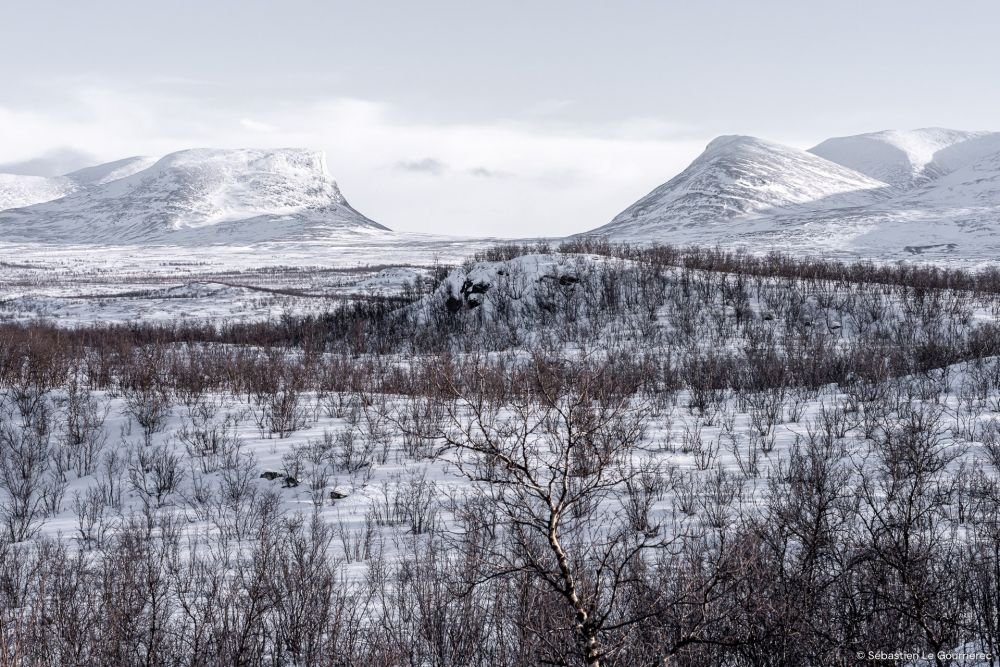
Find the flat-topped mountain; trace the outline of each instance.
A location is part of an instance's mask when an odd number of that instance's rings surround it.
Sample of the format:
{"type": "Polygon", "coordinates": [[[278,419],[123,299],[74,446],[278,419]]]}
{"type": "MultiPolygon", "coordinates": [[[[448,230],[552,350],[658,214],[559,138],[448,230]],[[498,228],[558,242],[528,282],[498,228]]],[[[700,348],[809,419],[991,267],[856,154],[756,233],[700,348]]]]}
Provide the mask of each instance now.
{"type": "Polygon", "coordinates": [[[194,149],[175,152],[157,160],[131,158],[81,170],[61,178],[73,184],[62,197],[0,213],[0,229],[8,239],[59,242],[179,243],[200,242],[253,243],[262,241],[309,240],[347,232],[379,232],[387,229],[357,212],[347,202],[333,178],[328,174],[322,152],[300,149],[194,149]]]}

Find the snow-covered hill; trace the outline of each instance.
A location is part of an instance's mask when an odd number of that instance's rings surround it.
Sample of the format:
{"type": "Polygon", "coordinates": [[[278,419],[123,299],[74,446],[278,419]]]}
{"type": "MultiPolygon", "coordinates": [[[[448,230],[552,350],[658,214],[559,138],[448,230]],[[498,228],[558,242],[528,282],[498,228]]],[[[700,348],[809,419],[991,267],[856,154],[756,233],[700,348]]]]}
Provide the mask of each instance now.
{"type": "Polygon", "coordinates": [[[192,149],[170,154],[152,163],[146,158],[132,158],[75,172],[65,177],[77,187],[60,199],[0,213],[0,229],[8,239],[57,242],[178,243],[225,242],[242,244],[266,241],[307,240],[344,232],[378,232],[387,229],[358,213],[349,205],[326,170],[322,153],[303,149],[241,150],[192,149]]]}
{"type": "Polygon", "coordinates": [[[656,241],[680,244],[734,244],[785,250],[890,257],[915,255],[993,258],[1000,252],[1000,133],[968,132],[932,128],[905,132],[889,131],[827,140],[807,152],[748,137],[719,137],[684,171],[591,233],[634,242],[656,241]]]}

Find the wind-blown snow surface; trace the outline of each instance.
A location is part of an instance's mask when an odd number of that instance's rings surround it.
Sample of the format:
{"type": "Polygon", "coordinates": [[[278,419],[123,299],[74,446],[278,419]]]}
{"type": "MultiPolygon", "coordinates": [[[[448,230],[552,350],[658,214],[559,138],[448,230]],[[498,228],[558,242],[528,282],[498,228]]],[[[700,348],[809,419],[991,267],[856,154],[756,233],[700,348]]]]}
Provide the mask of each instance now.
{"type": "Polygon", "coordinates": [[[998,135],[984,132],[968,132],[937,128],[926,128],[912,131],[890,130],[854,136],[829,139],[812,148],[809,152],[891,185],[905,189],[928,182],[952,170],[947,159],[938,159],[939,153],[948,148],[958,149],[960,162],[969,162],[985,152],[1000,150],[1000,146],[997,142],[998,135]]]}
{"type": "Polygon", "coordinates": [[[64,176],[84,186],[99,186],[127,177],[146,169],[157,162],[157,158],[145,156],[135,156],[111,162],[84,168],[70,173],[64,176]]]}
{"type": "Polygon", "coordinates": [[[920,255],[924,258],[994,259],[1000,251],[1000,133],[969,132],[932,128],[906,132],[890,131],[827,140],[807,152],[750,137],[722,137],[711,142],[704,153],[683,172],[644,197],[592,234],[635,242],[655,241],[679,244],[744,245],[756,248],[875,257],[885,259],[920,255]]]}
{"type": "Polygon", "coordinates": [[[53,201],[84,189],[105,184],[129,176],[150,166],[157,161],[153,157],[132,157],[108,163],[82,169],[60,176],[51,177],[14,174],[0,174],[0,211],[53,201]]]}
{"type": "Polygon", "coordinates": [[[170,154],[151,164],[139,157],[82,170],[65,177],[80,186],[60,199],[0,213],[0,228],[7,239],[64,243],[232,243],[247,244],[276,241],[302,241],[346,233],[374,234],[388,230],[352,209],[327,171],[322,153],[303,149],[239,150],[193,149],[170,154]]]}
{"type": "Polygon", "coordinates": [[[78,189],[78,184],[66,177],[54,177],[32,176],[16,174],[0,174],[0,210],[16,208],[49,201],[63,197],[78,189]]]}

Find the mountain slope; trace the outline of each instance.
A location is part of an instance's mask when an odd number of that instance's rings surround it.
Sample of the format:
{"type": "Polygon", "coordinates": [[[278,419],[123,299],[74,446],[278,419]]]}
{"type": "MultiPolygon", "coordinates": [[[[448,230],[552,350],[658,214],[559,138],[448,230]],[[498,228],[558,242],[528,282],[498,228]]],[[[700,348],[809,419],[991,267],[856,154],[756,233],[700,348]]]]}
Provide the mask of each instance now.
{"type": "Polygon", "coordinates": [[[666,228],[702,227],[739,217],[759,215],[770,211],[805,206],[824,208],[858,205],[877,200],[886,184],[807,152],[751,137],[725,136],[713,140],[696,160],[680,174],[644,197],[617,216],[611,223],[594,231],[599,234],[640,236],[647,232],[662,232],[666,228]]]}
{"type": "Polygon", "coordinates": [[[0,211],[8,209],[21,207],[49,201],[63,197],[79,189],[79,185],[71,179],[64,177],[54,177],[32,176],[0,173],[0,211]]]}
{"type": "Polygon", "coordinates": [[[0,173],[0,211],[24,207],[55,200],[91,187],[107,184],[115,180],[129,176],[152,165],[157,159],[146,157],[134,157],[85,168],[60,176],[50,177],[0,173]]]}
{"type": "Polygon", "coordinates": [[[94,184],[57,200],[0,214],[0,228],[9,236],[28,240],[143,243],[150,242],[225,242],[242,243],[319,238],[333,232],[386,230],[351,208],[326,170],[322,153],[300,149],[238,150],[192,149],[167,155],[149,166],[122,177],[117,176],[137,167],[136,158],[91,169],[81,176],[94,184]]]}
{"type": "Polygon", "coordinates": [[[622,212],[610,223],[589,233],[626,241],[708,245],[740,245],[759,250],[772,249],[892,258],[914,255],[990,259],[1000,255],[1000,133],[967,132],[934,128],[907,132],[889,131],[827,140],[806,153],[759,140],[728,137],[717,139],[686,170],[622,212]]]}
{"type": "Polygon", "coordinates": [[[809,152],[902,189],[908,189],[925,184],[970,163],[983,156],[1000,149],[1000,134],[985,132],[969,132],[938,128],[925,128],[911,131],[890,130],[853,136],[829,139],[812,148],[809,152]]]}
{"type": "Polygon", "coordinates": [[[151,166],[158,160],[154,157],[137,156],[88,167],[66,174],[65,177],[74,181],[83,186],[95,186],[104,185],[113,181],[130,176],[151,166]]]}
{"type": "Polygon", "coordinates": [[[893,200],[893,204],[926,210],[945,209],[987,209],[992,210],[1000,207],[1000,146],[997,151],[985,155],[938,178],[932,182],[903,194],[893,200]]]}

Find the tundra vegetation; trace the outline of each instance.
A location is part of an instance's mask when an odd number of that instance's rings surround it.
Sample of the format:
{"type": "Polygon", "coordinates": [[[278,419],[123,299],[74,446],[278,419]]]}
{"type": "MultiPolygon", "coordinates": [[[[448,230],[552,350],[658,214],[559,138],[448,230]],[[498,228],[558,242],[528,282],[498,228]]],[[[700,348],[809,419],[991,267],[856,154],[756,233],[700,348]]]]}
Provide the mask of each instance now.
{"type": "Polygon", "coordinates": [[[938,654],[929,664],[958,664],[947,653],[992,653],[982,664],[1000,665],[1000,274],[907,265],[843,264],[773,255],[580,241],[557,246],[496,246],[398,296],[340,304],[327,312],[258,322],[103,325],[67,329],[43,322],[0,325],[0,665],[854,665],[870,651],[904,649],[938,654]]]}

